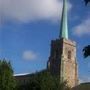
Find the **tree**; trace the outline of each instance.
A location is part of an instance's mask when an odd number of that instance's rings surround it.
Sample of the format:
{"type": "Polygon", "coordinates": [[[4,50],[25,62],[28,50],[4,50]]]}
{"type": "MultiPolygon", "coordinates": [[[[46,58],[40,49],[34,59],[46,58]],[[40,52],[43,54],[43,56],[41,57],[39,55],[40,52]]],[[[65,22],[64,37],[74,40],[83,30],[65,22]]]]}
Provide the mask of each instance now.
{"type": "MultiPolygon", "coordinates": [[[[83,55],[85,58],[89,56],[90,56],[90,45],[86,46],[85,46],[83,50],[83,55]]],[[[90,0],[83,0],[85,1],[85,5],[87,5],[90,1],[90,0]]]]}
{"type": "Polygon", "coordinates": [[[85,5],[87,5],[90,1],[90,0],[83,0],[85,1],[85,5]]]}
{"type": "Polygon", "coordinates": [[[14,90],[15,88],[15,81],[13,75],[13,70],[10,62],[8,62],[4,59],[5,60],[0,60],[0,90],[14,90]]]}
{"type": "Polygon", "coordinates": [[[84,46],[83,53],[85,58],[89,56],[90,56],[90,45],[89,45],[85,47],[84,46]]]}
{"type": "MultiPolygon", "coordinates": [[[[87,57],[90,56],[90,45],[86,45],[88,46],[85,46],[83,50],[83,55],[85,59],[87,57]]],[[[85,1],[85,5],[87,5],[90,1],[90,0],[83,0],[85,1]]]]}
{"type": "Polygon", "coordinates": [[[34,74],[33,73],[30,77],[29,88],[28,90],[69,90],[71,89],[67,86],[67,82],[60,83],[60,81],[59,77],[53,76],[49,73],[51,72],[49,72],[45,70],[45,71],[38,72],[34,74]]]}

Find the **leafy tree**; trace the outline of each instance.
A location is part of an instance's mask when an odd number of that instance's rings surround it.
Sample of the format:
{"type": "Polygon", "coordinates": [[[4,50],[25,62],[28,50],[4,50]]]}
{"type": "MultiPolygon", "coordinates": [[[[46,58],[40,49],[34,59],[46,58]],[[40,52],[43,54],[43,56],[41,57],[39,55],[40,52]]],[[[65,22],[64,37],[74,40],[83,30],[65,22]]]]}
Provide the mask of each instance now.
{"type": "Polygon", "coordinates": [[[49,72],[45,70],[46,71],[38,72],[36,73],[31,75],[30,78],[29,86],[29,90],[70,90],[70,88],[68,87],[66,82],[62,83],[60,83],[60,79],[58,77],[54,76],[51,75],[50,72],[49,72]]]}
{"type": "Polygon", "coordinates": [[[13,75],[13,70],[11,65],[9,61],[8,63],[4,58],[4,60],[0,60],[0,90],[14,90],[15,88],[15,81],[13,75]]]}
{"type": "MultiPolygon", "coordinates": [[[[88,46],[85,46],[83,50],[83,55],[85,59],[87,57],[90,56],[90,45],[86,45],[88,46]]],[[[90,0],[83,0],[85,1],[85,5],[87,5],[90,1],[90,0]]]]}
{"type": "Polygon", "coordinates": [[[84,46],[83,53],[83,54],[85,58],[89,56],[90,56],[90,45],[89,45],[85,47],[84,46]]]}
{"type": "Polygon", "coordinates": [[[87,5],[90,1],[90,0],[83,0],[85,1],[85,5],[87,5]]]}
{"type": "MultiPolygon", "coordinates": [[[[88,46],[85,46],[83,50],[83,55],[85,59],[87,57],[90,56],[90,45],[86,45],[88,46]]],[[[90,1],[90,0],[83,0],[85,1],[85,5],[87,5],[90,1]]]]}

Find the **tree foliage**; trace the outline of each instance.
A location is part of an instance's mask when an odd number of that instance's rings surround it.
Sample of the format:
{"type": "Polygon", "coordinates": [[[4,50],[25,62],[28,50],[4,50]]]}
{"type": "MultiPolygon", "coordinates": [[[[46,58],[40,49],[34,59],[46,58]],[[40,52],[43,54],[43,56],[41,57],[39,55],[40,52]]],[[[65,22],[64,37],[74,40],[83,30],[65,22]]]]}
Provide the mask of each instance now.
{"type": "Polygon", "coordinates": [[[54,76],[51,75],[50,72],[46,71],[43,71],[39,73],[38,72],[34,74],[30,77],[29,88],[29,90],[70,90],[70,88],[68,87],[66,82],[62,83],[60,83],[60,79],[58,77],[54,76]]]}
{"type": "Polygon", "coordinates": [[[87,5],[90,1],[90,0],[83,0],[85,1],[85,5],[87,5]]]}
{"type": "Polygon", "coordinates": [[[14,90],[15,86],[15,81],[13,75],[13,70],[11,65],[9,61],[8,63],[6,60],[0,60],[0,90],[14,90]]]}
{"type": "Polygon", "coordinates": [[[83,53],[83,54],[85,58],[89,56],[90,56],[90,45],[89,45],[85,47],[84,46],[83,53]]]}

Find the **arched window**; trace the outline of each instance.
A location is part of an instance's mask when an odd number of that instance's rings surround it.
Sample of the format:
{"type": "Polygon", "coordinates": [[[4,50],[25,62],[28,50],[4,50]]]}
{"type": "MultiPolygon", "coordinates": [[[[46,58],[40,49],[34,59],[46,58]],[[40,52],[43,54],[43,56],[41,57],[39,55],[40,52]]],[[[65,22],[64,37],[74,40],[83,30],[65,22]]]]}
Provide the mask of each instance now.
{"type": "Polygon", "coordinates": [[[71,51],[68,51],[68,59],[71,59],[71,51]]]}

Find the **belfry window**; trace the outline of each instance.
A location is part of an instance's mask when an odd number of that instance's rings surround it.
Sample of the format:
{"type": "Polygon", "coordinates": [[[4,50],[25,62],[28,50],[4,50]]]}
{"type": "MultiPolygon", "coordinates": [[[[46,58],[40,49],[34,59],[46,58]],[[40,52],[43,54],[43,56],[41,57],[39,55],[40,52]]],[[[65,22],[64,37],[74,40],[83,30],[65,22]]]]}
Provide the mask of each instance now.
{"type": "Polygon", "coordinates": [[[71,59],[71,51],[68,51],[68,59],[71,59]]]}
{"type": "Polygon", "coordinates": [[[58,58],[59,53],[57,49],[56,52],[56,58],[58,58]]]}

